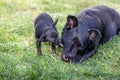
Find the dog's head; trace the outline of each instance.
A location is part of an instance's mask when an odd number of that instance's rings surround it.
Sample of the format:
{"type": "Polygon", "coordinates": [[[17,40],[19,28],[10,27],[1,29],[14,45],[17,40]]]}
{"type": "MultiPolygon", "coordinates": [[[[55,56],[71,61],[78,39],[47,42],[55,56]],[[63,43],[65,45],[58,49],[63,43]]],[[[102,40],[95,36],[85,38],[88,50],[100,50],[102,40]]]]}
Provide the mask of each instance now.
{"type": "Polygon", "coordinates": [[[63,49],[62,50],[62,60],[66,62],[67,62],[71,59],[72,59],[77,56],[77,55],[79,51],[79,54],[83,53],[90,45],[90,43],[94,43],[96,37],[97,39],[97,36],[101,36],[101,34],[98,30],[94,29],[90,29],[84,28],[87,26],[80,24],[78,24],[78,21],[76,17],[74,16],[68,16],[67,19],[67,25],[65,25],[65,27],[63,31],[62,38],[63,49]]]}

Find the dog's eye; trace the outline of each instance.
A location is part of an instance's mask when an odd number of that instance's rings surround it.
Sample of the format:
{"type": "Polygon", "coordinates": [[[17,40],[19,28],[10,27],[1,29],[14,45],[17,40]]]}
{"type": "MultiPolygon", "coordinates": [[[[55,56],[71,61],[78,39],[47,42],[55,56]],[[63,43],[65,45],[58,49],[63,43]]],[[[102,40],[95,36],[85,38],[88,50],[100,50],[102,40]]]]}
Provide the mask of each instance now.
{"type": "Polygon", "coordinates": [[[50,37],[54,38],[58,35],[54,34],[50,37]]]}
{"type": "Polygon", "coordinates": [[[82,45],[80,44],[77,45],[77,46],[80,51],[82,49],[82,45]]]}
{"type": "Polygon", "coordinates": [[[68,42],[72,44],[75,42],[73,39],[69,39],[68,42]]]}
{"type": "Polygon", "coordinates": [[[76,45],[79,47],[81,47],[81,44],[76,45]]]}

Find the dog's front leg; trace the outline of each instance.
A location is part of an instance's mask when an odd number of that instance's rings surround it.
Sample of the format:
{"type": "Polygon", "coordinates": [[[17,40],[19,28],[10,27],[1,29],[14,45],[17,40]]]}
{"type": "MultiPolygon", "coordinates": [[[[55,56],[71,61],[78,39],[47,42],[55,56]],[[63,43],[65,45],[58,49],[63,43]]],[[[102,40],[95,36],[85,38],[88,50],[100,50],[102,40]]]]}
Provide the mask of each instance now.
{"type": "Polygon", "coordinates": [[[40,39],[36,39],[36,43],[38,55],[42,55],[41,47],[41,43],[40,39]]]}
{"type": "Polygon", "coordinates": [[[52,52],[56,54],[56,47],[54,43],[52,43],[52,52]]]}

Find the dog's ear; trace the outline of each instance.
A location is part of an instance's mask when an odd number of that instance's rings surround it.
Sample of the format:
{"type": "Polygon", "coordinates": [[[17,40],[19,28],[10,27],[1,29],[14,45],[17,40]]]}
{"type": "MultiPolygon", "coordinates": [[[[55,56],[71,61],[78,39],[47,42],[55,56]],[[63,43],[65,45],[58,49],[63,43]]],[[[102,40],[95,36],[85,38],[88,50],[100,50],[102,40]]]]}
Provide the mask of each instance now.
{"type": "Polygon", "coordinates": [[[78,24],[78,21],[76,17],[71,15],[68,15],[67,20],[67,26],[68,24],[67,28],[68,26],[71,30],[74,26],[75,28],[78,24]]]}
{"type": "Polygon", "coordinates": [[[58,21],[58,17],[54,23],[53,22],[53,27],[55,27],[58,21]]]}
{"type": "Polygon", "coordinates": [[[93,29],[88,29],[89,34],[89,38],[91,41],[95,41],[93,40],[97,37],[100,37],[101,39],[102,36],[99,30],[93,29]]]}

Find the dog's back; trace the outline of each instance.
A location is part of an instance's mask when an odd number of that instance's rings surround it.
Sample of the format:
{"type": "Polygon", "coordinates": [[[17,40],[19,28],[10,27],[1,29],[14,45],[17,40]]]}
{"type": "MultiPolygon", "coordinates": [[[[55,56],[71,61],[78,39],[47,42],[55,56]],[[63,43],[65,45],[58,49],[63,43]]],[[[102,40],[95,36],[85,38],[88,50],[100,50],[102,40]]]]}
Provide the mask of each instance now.
{"type": "Polygon", "coordinates": [[[53,21],[51,17],[46,13],[41,13],[40,16],[39,14],[35,20],[34,25],[35,27],[38,23],[43,22],[47,22],[45,21],[52,23],[53,23],[53,21]]]}
{"type": "Polygon", "coordinates": [[[84,23],[84,24],[89,26],[85,26],[89,28],[87,29],[98,29],[102,35],[102,40],[101,42],[103,43],[108,41],[111,37],[116,36],[114,35],[118,33],[119,30],[120,32],[120,16],[117,11],[116,11],[113,9],[106,6],[98,6],[90,8],[84,10],[77,14],[76,15],[77,19],[78,17],[79,23],[79,24],[84,23]]]}

